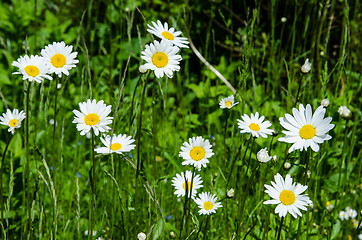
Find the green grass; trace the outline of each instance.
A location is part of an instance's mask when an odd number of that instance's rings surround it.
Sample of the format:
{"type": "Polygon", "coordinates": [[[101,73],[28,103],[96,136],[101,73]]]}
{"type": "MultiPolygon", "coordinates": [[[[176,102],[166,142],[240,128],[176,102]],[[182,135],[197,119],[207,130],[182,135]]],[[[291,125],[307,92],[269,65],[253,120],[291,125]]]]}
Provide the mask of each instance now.
{"type": "MultiPolygon", "coordinates": [[[[135,239],[139,231],[148,234],[148,239],[200,239],[276,239],[279,229],[282,239],[355,239],[361,232],[361,214],[356,217],[358,228],[354,228],[350,219],[341,221],[337,215],[348,206],[360,212],[361,208],[361,109],[361,47],[360,43],[361,5],[359,1],[256,1],[250,4],[243,1],[130,1],[28,1],[10,0],[0,3],[0,112],[16,108],[24,111],[29,103],[27,118],[13,136],[1,125],[0,149],[4,157],[2,184],[4,217],[1,228],[2,239],[88,239],[84,232],[89,229],[91,210],[94,214],[94,229],[102,239],[135,239]],[[145,45],[157,38],[147,32],[147,24],[158,19],[166,22],[192,41],[198,51],[236,90],[236,101],[241,102],[229,111],[219,109],[219,101],[233,93],[217,75],[198,58],[192,49],[181,49],[181,70],[171,78],[156,79],[153,72],[140,76],[138,66],[144,63],[140,57],[145,45]],[[92,209],[92,142],[77,131],[72,110],[79,109],[78,103],[89,99],[104,100],[107,105],[112,105],[112,133],[132,135],[138,146],[128,155],[95,155],[95,201],[92,209]],[[207,191],[217,195],[223,206],[208,218],[199,214],[195,202],[176,197],[171,181],[176,174],[193,168],[181,164],[183,159],[178,156],[183,143],[196,136],[202,136],[210,141],[214,153],[208,165],[199,172],[203,180],[202,192],[207,191]],[[333,139],[322,143],[317,153],[310,151],[287,153],[290,145],[276,140],[283,135],[279,119],[299,104],[311,104],[314,111],[325,97],[331,101],[325,115],[333,118],[334,129],[329,132],[333,139]],[[18,75],[12,75],[17,69],[10,64],[20,56],[38,54],[45,45],[62,40],[77,51],[79,62],[69,75],[58,80],[62,87],[56,89],[56,80],[29,84],[18,75]],[[303,211],[303,218],[294,219],[289,213],[282,221],[274,212],[275,205],[264,205],[263,201],[271,199],[264,191],[264,184],[269,184],[276,173],[291,175],[294,181],[308,185],[307,192],[315,206],[308,211],[303,211]],[[279,133],[275,138],[248,140],[249,134],[239,134],[237,123],[242,114],[259,113],[272,123],[272,128],[279,133]],[[277,161],[260,164],[256,159],[256,152],[267,146],[270,154],[277,156],[277,161]],[[340,105],[346,105],[353,113],[347,121],[337,113],[340,105]],[[299,69],[307,57],[312,63],[312,71],[304,76],[299,69]],[[236,190],[233,198],[226,198],[226,191],[232,188],[236,190]],[[325,209],[327,200],[335,206],[330,212],[325,209]],[[293,164],[290,169],[282,168],[285,162],[293,164]],[[56,111],[56,126],[50,123],[56,111]],[[182,227],[183,217],[187,223],[182,227]]],[[[96,136],[94,145],[101,146],[101,141],[96,136]]]]}

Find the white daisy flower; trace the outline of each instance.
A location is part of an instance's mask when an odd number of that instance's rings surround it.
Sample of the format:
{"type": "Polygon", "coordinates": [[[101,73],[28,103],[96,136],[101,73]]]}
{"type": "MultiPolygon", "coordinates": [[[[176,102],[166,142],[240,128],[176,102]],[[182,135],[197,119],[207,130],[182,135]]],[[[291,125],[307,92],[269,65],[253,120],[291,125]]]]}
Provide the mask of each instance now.
{"type": "Polygon", "coordinates": [[[261,162],[265,163],[271,160],[272,158],[272,157],[268,155],[268,152],[266,147],[264,148],[259,151],[258,150],[257,157],[258,161],[261,162]]]}
{"type": "Polygon", "coordinates": [[[184,142],[183,146],[181,147],[181,151],[179,152],[179,156],[183,158],[184,160],[181,165],[192,165],[200,170],[202,166],[205,167],[207,163],[209,163],[208,157],[209,158],[214,154],[211,148],[211,146],[209,140],[205,140],[200,136],[197,137],[189,138],[190,143],[184,142]]]}
{"type": "Polygon", "coordinates": [[[311,69],[311,63],[310,63],[308,58],[304,61],[306,62],[302,65],[301,70],[302,73],[308,73],[311,69]]]}
{"type": "Polygon", "coordinates": [[[153,70],[157,78],[162,78],[165,73],[167,77],[172,78],[174,71],[179,71],[180,69],[179,63],[182,59],[181,55],[177,55],[179,48],[170,44],[165,41],[157,42],[159,41],[153,41],[155,42],[145,46],[145,50],[140,53],[142,54],[141,58],[148,62],[142,66],[147,69],[153,70]]]}
{"type": "Polygon", "coordinates": [[[200,175],[195,175],[192,180],[192,172],[187,170],[186,173],[182,172],[180,176],[180,174],[176,174],[176,175],[172,180],[172,184],[175,188],[177,190],[173,193],[178,197],[185,196],[186,194],[186,186],[189,194],[191,191],[191,197],[194,199],[199,188],[203,187],[202,182],[200,175]],[[191,184],[191,180],[192,182],[192,187],[191,184]]]}
{"type": "Polygon", "coordinates": [[[357,216],[357,211],[353,209],[352,209],[349,207],[347,207],[345,212],[348,217],[352,219],[355,219],[357,216]]]}
{"type": "Polygon", "coordinates": [[[15,74],[22,74],[23,78],[21,79],[26,80],[27,78],[30,82],[35,81],[39,83],[41,83],[42,82],[44,78],[51,80],[52,80],[52,77],[48,75],[48,68],[45,61],[44,62],[44,58],[36,55],[30,55],[32,56],[25,55],[23,58],[22,56],[15,61],[12,62],[12,66],[18,67],[20,71],[12,73],[15,74]]]}
{"type": "Polygon", "coordinates": [[[302,215],[299,209],[306,211],[307,210],[306,206],[313,203],[312,202],[307,195],[308,194],[302,195],[302,194],[308,187],[302,185],[298,183],[293,183],[292,179],[289,174],[286,175],[285,182],[281,175],[278,172],[274,177],[275,182],[271,181],[272,186],[266,184],[264,185],[266,189],[265,192],[268,193],[272,200],[268,200],[263,203],[266,204],[279,204],[275,209],[275,213],[279,213],[279,217],[285,217],[288,212],[295,218],[297,218],[297,215],[302,216],[302,215]]]}
{"type": "Polygon", "coordinates": [[[234,96],[232,95],[226,98],[221,99],[220,103],[219,101],[220,108],[224,109],[225,108],[231,109],[234,106],[240,103],[238,102],[234,103],[234,96]]]}
{"type": "Polygon", "coordinates": [[[289,114],[285,114],[285,117],[279,118],[280,124],[288,131],[281,131],[287,136],[277,139],[281,141],[289,143],[295,143],[289,148],[289,153],[295,150],[299,149],[300,151],[307,150],[308,147],[311,147],[314,152],[319,151],[319,144],[331,139],[332,137],[326,133],[336,125],[329,123],[332,121],[332,117],[324,118],[326,110],[323,106],[319,106],[316,110],[312,116],[312,109],[309,103],[304,109],[303,103],[299,105],[299,111],[295,108],[293,108],[293,117],[289,114]]]}
{"type": "Polygon", "coordinates": [[[113,134],[113,137],[109,136],[110,135],[105,135],[103,139],[102,136],[100,139],[105,146],[106,147],[99,147],[94,150],[98,153],[105,154],[109,154],[114,153],[121,154],[125,152],[129,152],[134,149],[136,145],[131,144],[136,140],[130,138],[132,137],[120,134],[119,135],[113,134]]]}
{"type": "Polygon", "coordinates": [[[157,23],[156,23],[152,21],[153,27],[149,24],[147,24],[148,28],[147,31],[152,34],[174,45],[175,45],[180,48],[190,48],[186,45],[189,44],[189,43],[185,37],[178,37],[183,33],[179,31],[177,31],[176,32],[174,28],[168,28],[168,24],[166,21],[163,26],[161,22],[162,21],[157,20],[157,23]]]}
{"type": "Polygon", "coordinates": [[[113,117],[106,117],[111,111],[111,105],[106,105],[103,100],[96,102],[96,100],[92,100],[88,99],[87,102],[83,102],[79,103],[79,105],[81,112],[77,110],[73,110],[73,113],[76,115],[72,123],[77,123],[77,129],[82,136],[88,133],[93,129],[95,135],[98,136],[100,132],[105,132],[111,129],[108,125],[112,123],[113,117]]]}
{"type": "Polygon", "coordinates": [[[9,127],[8,132],[12,132],[10,133],[14,134],[16,128],[20,128],[21,126],[21,122],[26,116],[24,112],[22,110],[20,113],[18,109],[14,109],[12,113],[8,108],[5,114],[4,112],[0,118],[0,124],[4,125],[9,127]]]}
{"type": "Polygon", "coordinates": [[[333,204],[329,201],[327,201],[326,204],[326,208],[329,212],[330,211],[334,208],[333,204]]]}
{"type": "Polygon", "coordinates": [[[267,138],[267,134],[270,135],[273,133],[273,130],[267,128],[271,126],[271,123],[268,121],[263,122],[263,121],[265,117],[263,116],[262,115],[259,119],[259,114],[257,111],[254,116],[252,112],[250,117],[245,114],[242,117],[243,120],[238,119],[238,126],[241,130],[240,133],[251,133],[253,137],[259,138],[258,137],[260,136],[264,138],[267,138]]]}
{"type": "Polygon", "coordinates": [[[342,220],[348,220],[349,217],[345,211],[340,211],[339,214],[339,218],[342,220]]]}
{"type": "Polygon", "coordinates": [[[54,73],[58,75],[58,77],[61,77],[63,72],[65,75],[69,75],[68,69],[69,70],[76,66],[75,64],[79,62],[76,58],[78,53],[76,52],[72,52],[72,50],[73,46],[71,45],[67,46],[63,41],[61,42],[53,42],[53,44],[50,44],[43,49],[41,50],[41,54],[44,58],[47,64],[50,73],[54,73]]]}
{"type": "Polygon", "coordinates": [[[199,194],[199,198],[195,199],[195,203],[199,205],[200,210],[198,211],[200,215],[207,215],[215,213],[218,208],[222,207],[221,203],[220,202],[216,202],[217,200],[217,198],[215,194],[212,194],[208,192],[203,192],[199,194]]]}

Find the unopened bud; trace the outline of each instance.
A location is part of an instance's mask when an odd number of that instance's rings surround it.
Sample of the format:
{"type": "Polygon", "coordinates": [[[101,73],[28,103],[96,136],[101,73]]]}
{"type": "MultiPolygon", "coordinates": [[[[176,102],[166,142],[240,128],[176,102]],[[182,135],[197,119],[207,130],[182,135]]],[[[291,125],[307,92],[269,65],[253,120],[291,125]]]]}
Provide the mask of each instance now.
{"type": "Polygon", "coordinates": [[[309,73],[311,69],[311,63],[310,63],[308,58],[307,58],[301,68],[301,72],[307,74],[305,73],[309,73]]]}
{"type": "Polygon", "coordinates": [[[226,192],[228,193],[226,194],[228,198],[230,198],[234,197],[234,192],[235,192],[233,188],[232,188],[226,192]]]}
{"type": "Polygon", "coordinates": [[[321,105],[326,108],[329,106],[330,102],[328,98],[325,99],[324,98],[321,102],[321,105]]]}
{"type": "Polygon", "coordinates": [[[145,233],[141,232],[137,235],[137,239],[140,240],[146,240],[147,236],[145,233]]]}
{"type": "Polygon", "coordinates": [[[139,68],[139,72],[143,74],[147,72],[148,69],[144,66],[146,65],[140,65],[139,68]]]}
{"type": "Polygon", "coordinates": [[[291,164],[289,162],[285,162],[284,165],[284,167],[287,171],[291,166],[291,164]]]}

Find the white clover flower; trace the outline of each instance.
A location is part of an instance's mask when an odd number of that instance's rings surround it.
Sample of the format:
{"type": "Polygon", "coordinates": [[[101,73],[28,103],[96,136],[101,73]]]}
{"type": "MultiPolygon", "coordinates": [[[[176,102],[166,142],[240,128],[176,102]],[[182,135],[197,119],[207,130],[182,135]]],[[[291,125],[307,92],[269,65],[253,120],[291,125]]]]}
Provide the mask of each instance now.
{"type": "Polygon", "coordinates": [[[201,215],[207,215],[215,213],[218,208],[222,207],[221,203],[220,202],[216,202],[217,200],[217,198],[215,194],[212,194],[208,192],[204,192],[199,194],[199,198],[195,199],[195,202],[199,207],[200,208],[199,213],[201,215]]]}
{"type": "Polygon", "coordinates": [[[189,44],[189,43],[185,37],[178,37],[183,33],[179,31],[175,31],[174,27],[168,28],[168,24],[166,21],[163,25],[158,19],[156,23],[152,21],[153,27],[149,24],[147,24],[148,28],[147,31],[152,34],[153,34],[158,37],[165,41],[166,41],[180,48],[190,48],[186,45],[189,44]]]}
{"type": "Polygon", "coordinates": [[[29,82],[35,81],[39,83],[41,83],[44,79],[45,78],[52,81],[52,77],[48,75],[49,71],[48,72],[49,69],[43,57],[31,55],[31,56],[26,55],[23,57],[21,57],[17,59],[17,61],[12,61],[12,66],[18,67],[20,71],[12,73],[15,74],[22,74],[23,76],[23,80],[29,79],[29,82]]]}
{"type": "Polygon", "coordinates": [[[181,147],[181,151],[179,152],[179,156],[183,158],[184,160],[181,165],[192,165],[200,170],[202,166],[206,168],[206,164],[209,163],[208,157],[209,158],[214,154],[211,147],[209,140],[205,140],[200,136],[197,137],[189,138],[190,143],[184,142],[183,146],[181,147]]]}
{"type": "Polygon", "coordinates": [[[328,98],[325,99],[324,98],[321,102],[321,105],[326,108],[329,106],[330,102],[328,98]]]}
{"type": "Polygon", "coordinates": [[[268,200],[263,203],[266,204],[279,204],[275,209],[275,213],[279,213],[279,217],[285,217],[288,212],[296,219],[298,215],[302,217],[302,215],[299,209],[306,211],[308,209],[305,207],[312,203],[307,194],[302,194],[308,187],[302,185],[298,183],[293,183],[292,179],[289,174],[287,174],[285,180],[283,178],[278,172],[274,177],[275,182],[271,182],[272,186],[266,184],[264,185],[266,189],[265,192],[268,193],[272,200],[268,200]]]}
{"type": "Polygon", "coordinates": [[[351,111],[346,107],[348,106],[340,106],[338,110],[338,112],[341,116],[345,118],[349,118],[351,115],[351,111]]]}
{"type": "Polygon", "coordinates": [[[13,135],[16,129],[21,127],[21,122],[26,116],[24,112],[22,111],[20,111],[20,113],[18,109],[13,109],[12,113],[8,108],[5,114],[4,112],[0,118],[0,124],[4,125],[9,127],[8,132],[11,132],[13,135]]]}
{"type": "Polygon", "coordinates": [[[289,153],[295,150],[301,150],[299,151],[307,150],[308,147],[311,147],[314,152],[319,152],[319,145],[325,141],[329,140],[333,137],[327,134],[328,131],[334,128],[335,125],[329,123],[332,121],[332,117],[324,118],[326,110],[323,106],[319,106],[316,110],[314,114],[312,114],[312,109],[309,103],[305,109],[302,103],[299,106],[299,111],[295,108],[293,108],[293,117],[289,114],[285,114],[285,117],[279,117],[280,124],[288,131],[281,131],[287,136],[277,139],[280,141],[294,144],[289,148],[289,153]]]}
{"type": "Polygon", "coordinates": [[[74,109],[73,112],[76,116],[72,122],[77,124],[77,130],[80,131],[80,134],[83,135],[89,134],[92,128],[95,135],[98,136],[100,132],[105,132],[111,129],[109,126],[112,122],[113,117],[108,117],[108,115],[111,111],[111,105],[107,106],[103,100],[96,102],[96,100],[92,100],[88,99],[87,102],[83,102],[79,103],[80,111],[74,109]]]}
{"type": "Polygon", "coordinates": [[[132,144],[135,140],[125,134],[124,135],[120,134],[119,135],[113,134],[113,137],[109,136],[110,135],[105,135],[103,139],[102,136],[100,139],[105,146],[106,147],[99,147],[94,150],[98,153],[105,154],[109,154],[113,153],[122,154],[126,152],[129,152],[134,149],[136,145],[132,144]]]}
{"type": "Polygon", "coordinates": [[[231,109],[234,106],[240,103],[238,102],[234,102],[234,96],[232,95],[226,98],[221,99],[220,103],[219,101],[220,108],[224,109],[225,108],[231,109]]]}
{"type": "Polygon", "coordinates": [[[268,155],[268,152],[266,147],[258,151],[257,156],[258,161],[261,162],[265,163],[271,160],[272,158],[272,157],[268,155]]]}
{"type": "Polygon", "coordinates": [[[311,63],[310,63],[308,58],[304,61],[306,62],[302,65],[301,70],[302,73],[309,73],[311,69],[311,63]]]}
{"type": "Polygon", "coordinates": [[[179,63],[182,59],[181,55],[176,55],[180,49],[177,47],[172,45],[165,41],[161,41],[161,43],[155,40],[154,43],[145,46],[145,50],[141,52],[142,56],[140,57],[148,63],[142,65],[147,69],[153,70],[157,78],[162,78],[165,73],[167,77],[172,78],[174,71],[179,71],[180,69],[179,63]]]}
{"type": "Polygon", "coordinates": [[[274,131],[270,129],[267,128],[271,126],[271,123],[268,121],[264,121],[264,116],[259,117],[259,113],[257,112],[256,111],[255,116],[252,112],[250,117],[247,115],[245,113],[243,117],[242,115],[242,120],[238,119],[237,118],[238,126],[241,130],[240,133],[251,133],[253,137],[257,137],[256,138],[260,137],[267,138],[267,135],[271,135],[274,131]]]}

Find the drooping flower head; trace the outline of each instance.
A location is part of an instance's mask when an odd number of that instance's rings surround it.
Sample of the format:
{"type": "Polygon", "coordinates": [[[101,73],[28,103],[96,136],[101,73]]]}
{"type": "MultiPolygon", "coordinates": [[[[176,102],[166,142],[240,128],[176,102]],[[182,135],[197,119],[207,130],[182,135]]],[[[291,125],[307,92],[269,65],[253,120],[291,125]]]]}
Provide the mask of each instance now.
{"type": "Polygon", "coordinates": [[[218,208],[222,207],[222,206],[220,202],[216,202],[217,200],[217,198],[215,194],[212,194],[208,192],[202,192],[202,194],[201,192],[196,200],[195,198],[195,203],[199,206],[200,210],[198,211],[200,215],[207,215],[215,213],[218,208]]]}
{"type": "Polygon", "coordinates": [[[14,109],[12,112],[8,108],[5,114],[4,112],[0,118],[0,124],[4,125],[9,127],[8,132],[12,132],[10,133],[14,134],[16,128],[20,128],[21,126],[21,122],[26,116],[24,112],[22,110],[20,113],[18,109],[14,109]]]}
{"type": "Polygon", "coordinates": [[[109,154],[113,153],[122,154],[125,152],[129,152],[134,149],[136,145],[132,144],[135,140],[125,134],[124,135],[120,134],[119,135],[113,134],[113,137],[107,135],[103,138],[101,137],[100,139],[105,146],[106,147],[99,147],[94,150],[98,153],[105,154],[109,154]]]}
{"type": "Polygon", "coordinates": [[[180,173],[182,174],[176,174],[176,175],[172,180],[172,184],[175,188],[177,190],[173,193],[178,197],[185,196],[186,194],[186,187],[188,192],[188,196],[189,196],[191,191],[191,198],[193,198],[194,199],[197,193],[197,189],[203,187],[202,182],[200,175],[195,175],[192,180],[192,177],[192,172],[187,170],[186,173],[182,172],[180,173]],[[191,181],[192,181],[192,185],[191,186],[191,181]]]}
{"type": "Polygon", "coordinates": [[[44,58],[36,55],[30,55],[32,56],[25,55],[23,58],[22,56],[15,61],[12,62],[12,66],[19,68],[19,72],[15,72],[12,74],[21,74],[23,75],[22,79],[25,80],[29,80],[30,82],[35,81],[39,83],[41,83],[44,79],[45,78],[51,80],[52,80],[52,77],[48,75],[48,68],[44,60],[44,58]]]}
{"type": "Polygon", "coordinates": [[[88,133],[93,129],[95,135],[98,136],[100,132],[106,132],[111,129],[108,125],[112,123],[113,117],[108,117],[108,115],[111,111],[111,105],[106,105],[103,100],[96,102],[96,100],[92,100],[88,99],[87,102],[83,102],[79,103],[80,111],[76,110],[72,110],[75,115],[73,122],[77,124],[77,129],[82,136],[88,133]]]}
{"type": "Polygon", "coordinates": [[[72,50],[73,46],[71,45],[67,46],[63,41],[61,42],[54,42],[50,44],[43,49],[41,50],[41,54],[44,58],[44,59],[47,64],[50,73],[54,73],[61,77],[62,73],[66,75],[69,75],[69,70],[76,66],[76,63],[80,62],[76,59],[78,53],[76,52],[72,52],[72,50]]]}
{"type": "Polygon", "coordinates": [[[220,108],[224,109],[225,108],[231,109],[234,106],[240,103],[238,102],[234,102],[234,96],[232,95],[226,98],[221,99],[220,103],[219,101],[220,108]]]}
{"type": "Polygon", "coordinates": [[[203,165],[204,168],[209,161],[208,158],[210,158],[214,154],[211,148],[211,143],[210,145],[209,140],[205,140],[200,136],[197,137],[189,138],[190,143],[184,142],[183,146],[181,147],[181,151],[179,152],[179,156],[183,158],[184,160],[181,165],[192,165],[200,170],[203,165]]]}
{"type": "Polygon", "coordinates": [[[263,121],[265,117],[263,116],[262,115],[259,119],[259,113],[257,112],[256,111],[255,116],[252,112],[250,117],[247,115],[245,113],[243,117],[242,115],[242,120],[238,119],[238,126],[241,130],[240,133],[251,133],[253,137],[257,137],[258,138],[260,136],[267,139],[267,135],[271,135],[274,131],[270,129],[267,128],[271,126],[271,123],[268,121],[263,121]]]}
{"type": "Polygon", "coordinates": [[[153,27],[149,24],[147,24],[148,28],[147,31],[152,34],[153,34],[158,37],[165,41],[166,41],[180,48],[188,48],[187,44],[189,43],[185,37],[181,37],[179,36],[183,33],[180,31],[175,31],[174,27],[168,28],[168,24],[166,21],[163,25],[158,19],[156,23],[152,21],[153,27]]]}
{"type": "Polygon", "coordinates": [[[306,62],[302,65],[301,70],[302,73],[306,73],[310,72],[312,64],[311,66],[311,62],[310,64],[308,57],[305,61],[306,62]]]}
{"type": "Polygon", "coordinates": [[[169,42],[164,41],[159,42],[155,40],[154,43],[145,46],[145,50],[140,53],[142,54],[141,58],[148,62],[142,66],[146,69],[153,70],[157,78],[162,78],[165,73],[167,77],[172,78],[174,71],[179,71],[180,69],[179,63],[182,59],[181,55],[176,55],[180,49],[176,46],[172,46],[169,42]]]}
{"type": "Polygon", "coordinates": [[[258,151],[257,155],[257,159],[260,163],[261,162],[265,163],[271,160],[272,158],[272,156],[269,156],[268,152],[266,147],[258,151]]]}
{"type": "Polygon", "coordinates": [[[275,182],[271,181],[272,186],[266,184],[264,185],[266,189],[265,192],[268,193],[272,200],[268,200],[263,203],[266,204],[279,204],[275,209],[275,213],[279,213],[279,217],[285,217],[288,212],[295,218],[297,218],[297,215],[302,216],[302,215],[299,209],[306,211],[309,204],[313,204],[312,202],[306,194],[302,194],[308,187],[302,185],[298,183],[293,183],[292,179],[289,174],[286,175],[285,182],[281,175],[278,172],[274,177],[275,182]]]}
{"type": "Polygon", "coordinates": [[[289,153],[295,150],[303,151],[304,148],[306,151],[309,146],[315,152],[319,151],[319,144],[331,139],[332,137],[326,133],[334,128],[334,124],[330,124],[332,117],[324,118],[326,110],[323,106],[319,106],[316,110],[314,114],[312,114],[312,109],[309,103],[305,109],[302,103],[299,106],[299,111],[295,108],[293,108],[293,117],[289,114],[285,114],[285,117],[279,117],[280,124],[288,131],[281,131],[287,136],[277,139],[280,141],[294,144],[289,148],[289,153]]]}

